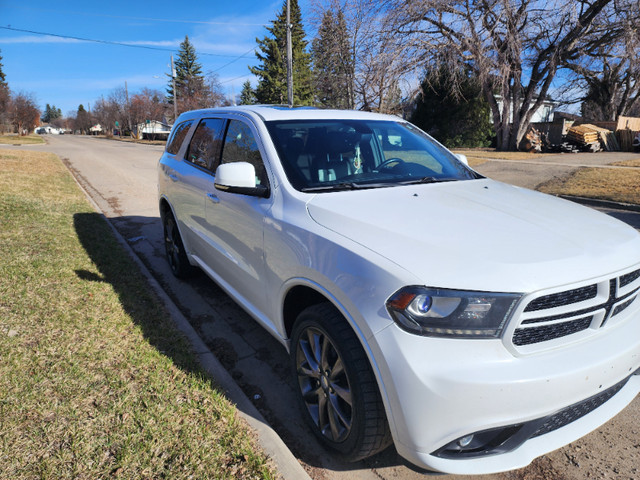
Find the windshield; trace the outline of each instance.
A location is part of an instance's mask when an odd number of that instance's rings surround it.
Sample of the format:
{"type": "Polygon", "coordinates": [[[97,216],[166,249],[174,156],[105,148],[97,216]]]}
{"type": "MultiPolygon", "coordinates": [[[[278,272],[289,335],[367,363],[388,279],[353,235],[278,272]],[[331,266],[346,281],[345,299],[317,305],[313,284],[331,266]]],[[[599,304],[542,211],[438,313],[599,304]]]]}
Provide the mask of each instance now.
{"type": "Polygon", "coordinates": [[[343,189],[375,188],[411,184],[474,179],[478,177],[452,154],[414,126],[406,122],[353,120],[295,120],[267,122],[267,126],[277,150],[290,183],[298,190],[308,192],[322,192],[343,189]]]}

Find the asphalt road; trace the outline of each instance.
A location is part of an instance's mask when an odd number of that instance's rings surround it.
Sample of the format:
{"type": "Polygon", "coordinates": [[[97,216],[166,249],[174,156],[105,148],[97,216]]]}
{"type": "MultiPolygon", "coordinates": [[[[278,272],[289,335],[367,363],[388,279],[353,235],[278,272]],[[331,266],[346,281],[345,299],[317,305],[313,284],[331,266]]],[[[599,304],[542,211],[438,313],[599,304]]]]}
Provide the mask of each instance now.
{"type": "MultiPolygon", "coordinates": [[[[294,388],[289,371],[289,358],[282,346],[264,331],[213,282],[202,273],[187,282],[176,280],[171,273],[165,260],[161,226],[157,206],[156,165],[163,148],[87,137],[69,136],[47,136],[47,146],[19,147],[54,152],[60,157],[166,290],[219,359],[304,466],[312,477],[318,479],[411,479],[424,478],[425,474],[405,464],[392,447],[374,458],[354,464],[342,463],[324,452],[304,423],[294,404],[294,388]]],[[[640,474],[632,462],[626,460],[637,459],[640,452],[639,430],[640,398],[609,424],[582,440],[538,460],[528,468],[504,474],[479,477],[487,480],[528,479],[638,478],[640,474]]],[[[522,186],[529,187],[536,168],[521,162],[515,165],[491,162],[484,165],[487,175],[517,184],[517,178],[523,179],[522,186]]],[[[611,210],[607,212],[624,220],[640,229],[640,214],[611,210]]],[[[567,165],[549,165],[547,174],[562,175],[576,167],[567,165]]],[[[445,476],[449,480],[468,478],[459,476],[445,476]]]]}

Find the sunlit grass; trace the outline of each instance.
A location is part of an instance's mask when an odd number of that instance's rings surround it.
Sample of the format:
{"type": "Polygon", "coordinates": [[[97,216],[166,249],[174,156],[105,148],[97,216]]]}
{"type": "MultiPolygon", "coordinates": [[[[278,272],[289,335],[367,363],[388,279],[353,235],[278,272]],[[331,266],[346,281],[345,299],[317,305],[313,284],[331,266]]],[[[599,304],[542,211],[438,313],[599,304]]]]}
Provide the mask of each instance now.
{"type": "Polygon", "coordinates": [[[216,389],[196,363],[187,342],[181,336],[135,266],[116,241],[104,219],[91,208],[58,158],[51,154],[0,149],[0,477],[9,479],[184,478],[271,478],[274,474],[232,406],[216,389]]]}
{"type": "Polygon", "coordinates": [[[38,144],[42,144],[46,143],[42,137],[43,136],[33,134],[24,136],[22,136],[15,134],[6,134],[4,135],[0,135],[0,144],[23,145],[38,144]]]}
{"type": "Polygon", "coordinates": [[[546,193],[578,196],[640,205],[640,170],[605,168],[582,168],[564,178],[554,179],[538,187],[538,190],[546,193]]]}

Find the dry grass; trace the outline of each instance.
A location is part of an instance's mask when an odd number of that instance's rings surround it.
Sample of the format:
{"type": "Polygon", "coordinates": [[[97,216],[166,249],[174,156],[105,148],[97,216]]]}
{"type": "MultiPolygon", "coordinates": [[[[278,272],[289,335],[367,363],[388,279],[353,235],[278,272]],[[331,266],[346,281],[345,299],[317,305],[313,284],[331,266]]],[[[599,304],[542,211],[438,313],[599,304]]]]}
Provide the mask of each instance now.
{"type": "Polygon", "coordinates": [[[636,167],[640,167],[640,158],[636,158],[636,159],[627,160],[614,163],[611,165],[617,166],[636,167]]]}
{"type": "Polygon", "coordinates": [[[135,266],[116,241],[104,219],[91,208],[58,158],[50,154],[0,149],[0,470],[2,478],[20,479],[171,478],[271,478],[273,473],[230,404],[215,388],[196,363],[187,342],[181,336],[135,266]]]}
{"type": "Polygon", "coordinates": [[[453,149],[453,153],[458,153],[466,155],[471,166],[477,166],[493,159],[523,161],[538,159],[545,156],[542,154],[535,154],[523,152],[504,152],[491,148],[480,148],[476,149],[453,149]]]}
{"type": "Polygon", "coordinates": [[[23,145],[38,144],[42,144],[46,143],[42,137],[42,136],[33,134],[24,136],[20,136],[16,134],[7,134],[5,135],[0,135],[0,144],[23,145]]]}
{"type": "Polygon", "coordinates": [[[636,171],[627,169],[599,168],[582,168],[565,178],[552,180],[538,187],[538,190],[546,193],[579,196],[640,205],[640,170],[636,171]]]}

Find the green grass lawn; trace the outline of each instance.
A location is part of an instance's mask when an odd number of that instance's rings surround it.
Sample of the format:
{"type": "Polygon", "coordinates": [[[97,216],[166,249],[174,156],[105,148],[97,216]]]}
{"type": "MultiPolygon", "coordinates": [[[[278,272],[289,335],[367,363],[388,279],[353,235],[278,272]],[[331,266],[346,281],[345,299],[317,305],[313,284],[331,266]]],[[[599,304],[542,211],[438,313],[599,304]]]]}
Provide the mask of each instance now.
{"type": "Polygon", "coordinates": [[[232,405],[217,390],[195,362],[188,344],[179,333],[135,266],[116,241],[104,219],[94,212],[56,155],[0,149],[0,478],[98,479],[273,478],[274,473],[232,405]]]}
{"type": "Polygon", "coordinates": [[[37,135],[33,134],[24,136],[20,136],[16,134],[6,134],[4,135],[0,135],[0,144],[23,145],[38,144],[42,144],[46,143],[41,135],[37,135]]]}

